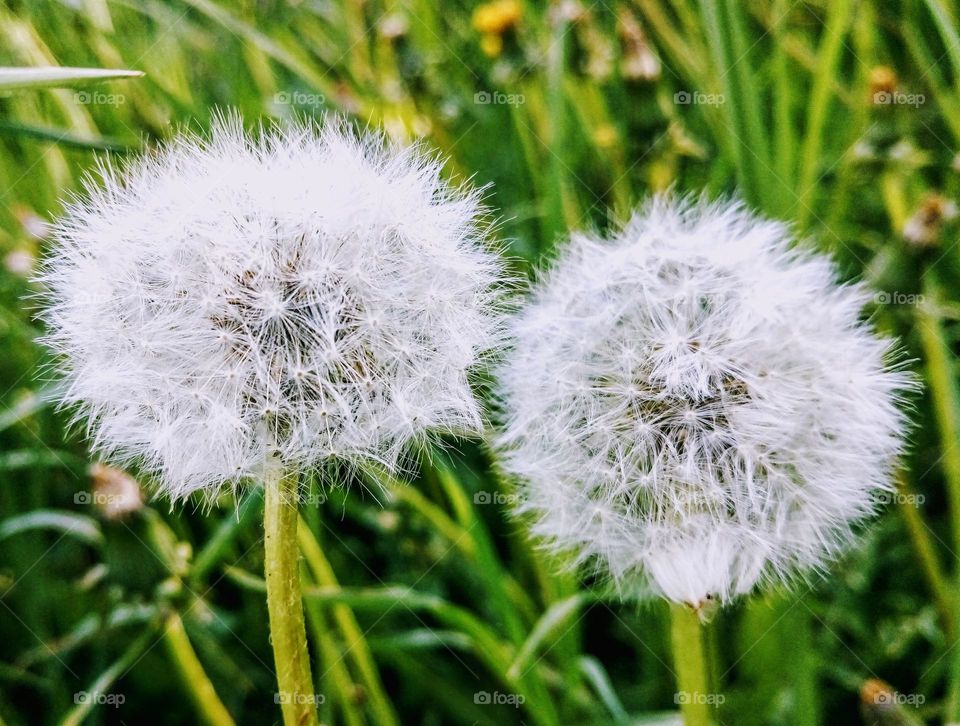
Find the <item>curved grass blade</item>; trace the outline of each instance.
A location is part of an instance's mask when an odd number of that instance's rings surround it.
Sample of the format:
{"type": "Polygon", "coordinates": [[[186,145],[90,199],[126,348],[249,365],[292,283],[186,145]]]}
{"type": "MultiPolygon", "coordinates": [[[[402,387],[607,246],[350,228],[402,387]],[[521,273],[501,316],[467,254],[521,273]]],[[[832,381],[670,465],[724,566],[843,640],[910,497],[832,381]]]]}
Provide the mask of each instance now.
{"type": "Polygon", "coordinates": [[[90,545],[98,546],[103,544],[104,538],[98,522],[90,517],[67,511],[45,510],[35,510],[27,513],[6,519],[0,526],[0,541],[16,534],[41,529],[48,529],[61,532],[63,536],[71,536],[90,545]]]}

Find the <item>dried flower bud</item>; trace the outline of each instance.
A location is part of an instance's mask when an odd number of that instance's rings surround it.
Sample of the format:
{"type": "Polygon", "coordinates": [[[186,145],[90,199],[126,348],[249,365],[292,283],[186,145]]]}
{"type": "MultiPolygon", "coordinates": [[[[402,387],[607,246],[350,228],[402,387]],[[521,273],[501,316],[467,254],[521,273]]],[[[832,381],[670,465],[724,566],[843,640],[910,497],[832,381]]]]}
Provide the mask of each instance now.
{"type": "Polygon", "coordinates": [[[959,213],[955,202],[938,194],[929,194],[923,200],[915,212],[905,223],[902,234],[909,243],[919,247],[929,247],[939,245],[943,226],[945,222],[955,219],[959,213]]]}
{"type": "Polygon", "coordinates": [[[891,95],[897,90],[899,83],[898,77],[894,69],[888,66],[880,65],[871,69],[868,77],[870,100],[873,103],[877,103],[878,99],[882,99],[891,95]]]}
{"type": "Polygon", "coordinates": [[[628,80],[655,81],[661,76],[661,63],[653,51],[639,22],[633,13],[625,7],[620,7],[618,14],[618,31],[623,44],[623,50],[621,64],[623,77],[628,80]]]}
{"type": "Polygon", "coordinates": [[[93,503],[104,517],[111,520],[121,519],[143,508],[143,499],[140,485],[134,478],[122,470],[100,463],[94,463],[89,470],[92,481],[92,495],[93,503]]]}

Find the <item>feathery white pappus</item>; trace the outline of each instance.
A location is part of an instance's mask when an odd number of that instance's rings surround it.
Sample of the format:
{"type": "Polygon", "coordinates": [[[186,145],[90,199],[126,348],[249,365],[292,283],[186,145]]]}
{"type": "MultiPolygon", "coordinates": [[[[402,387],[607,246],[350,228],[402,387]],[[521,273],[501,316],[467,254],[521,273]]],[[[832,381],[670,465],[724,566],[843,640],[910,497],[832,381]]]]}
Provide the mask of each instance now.
{"type": "Polygon", "coordinates": [[[396,147],[375,134],[354,132],[344,121],[304,122],[246,134],[238,117],[218,118],[209,137],[187,134],[117,170],[107,163],[85,184],[85,196],[72,202],[56,228],[55,243],[41,273],[49,345],[59,355],[65,403],[74,406],[96,450],[121,463],[135,462],[156,473],[162,491],[175,500],[201,489],[213,494],[258,473],[266,457],[278,456],[286,466],[308,470],[326,463],[371,460],[395,469],[409,443],[432,432],[478,433],[482,416],[468,381],[472,369],[501,340],[500,258],[487,244],[486,212],[477,192],[452,186],[440,179],[441,163],[416,147],[396,147]]]}
{"type": "Polygon", "coordinates": [[[630,596],[653,593],[699,608],[711,600],[725,602],[761,583],[785,582],[822,567],[851,542],[855,525],[875,510],[875,491],[891,489],[891,469],[902,447],[906,422],[898,404],[914,383],[908,372],[891,367],[892,344],[860,319],[869,295],[859,284],[840,285],[830,260],[795,249],[786,226],[753,216],[740,205],[665,197],[650,200],[610,241],[576,234],[534,289],[531,301],[512,322],[511,347],[498,371],[504,428],[496,440],[506,470],[520,480],[518,511],[530,516],[532,529],[550,548],[570,553],[578,564],[589,563],[630,596]]]}

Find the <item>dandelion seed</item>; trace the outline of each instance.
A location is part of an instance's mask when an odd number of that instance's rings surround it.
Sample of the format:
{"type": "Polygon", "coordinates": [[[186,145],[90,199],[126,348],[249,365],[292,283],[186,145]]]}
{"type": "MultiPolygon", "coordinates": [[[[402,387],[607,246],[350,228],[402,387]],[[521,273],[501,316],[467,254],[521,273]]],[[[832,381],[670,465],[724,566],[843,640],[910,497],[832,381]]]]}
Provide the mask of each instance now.
{"type": "Polygon", "coordinates": [[[200,489],[211,494],[258,474],[266,458],[274,453],[285,468],[306,471],[332,460],[349,463],[371,460],[395,470],[410,442],[437,431],[468,433],[481,429],[481,414],[469,383],[471,371],[498,339],[499,319],[496,302],[501,263],[485,242],[484,212],[476,193],[453,187],[440,180],[440,164],[417,149],[394,148],[377,135],[356,135],[340,122],[292,125],[249,137],[236,118],[219,120],[208,140],[185,134],[162,150],[116,170],[108,161],[56,227],[54,249],[40,276],[47,300],[48,344],[59,354],[65,379],[63,399],[86,424],[95,449],[119,464],[137,463],[157,474],[163,492],[176,500],[200,489]]]}
{"type": "Polygon", "coordinates": [[[890,369],[891,342],[876,335],[860,316],[870,296],[860,285],[841,285],[829,260],[796,250],[784,225],[754,217],[737,204],[707,204],[659,197],[648,204],[610,241],[577,234],[534,290],[533,300],[512,323],[513,348],[499,370],[505,426],[497,441],[507,469],[522,481],[519,511],[532,517],[532,530],[554,549],[572,553],[576,563],[590,562],[629,595],[653,592],[697,608],[747,593],[758,583],[784,582],[825,564],[851,542],[855,525],[875,509],[874,490],[891,490],[891,467],[902,445],[905,422],[897,401],[912,384],[907,372],[890,369]]]}

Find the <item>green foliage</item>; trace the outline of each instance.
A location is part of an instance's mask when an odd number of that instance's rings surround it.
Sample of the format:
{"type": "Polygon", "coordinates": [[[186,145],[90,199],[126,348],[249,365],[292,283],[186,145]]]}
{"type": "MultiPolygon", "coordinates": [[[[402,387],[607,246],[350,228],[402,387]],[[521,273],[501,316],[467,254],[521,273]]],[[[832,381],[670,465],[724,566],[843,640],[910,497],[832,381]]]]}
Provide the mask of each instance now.
{"type": "MultiPolygon", "coordinates": [[[[264,600],[260,500],[172,510],[156,501],[123,518],[111,518],[88,474],[82,431],[66,433],[66,415],[52,410],[25,269],[44,251],[46,228],[100,152],[121,155],[170,136],[178,126],[204,127],[216,108],[237,107],[249,121],[339,111],[405,140],[420,136],[451,159],[449,174],[489,188],[499,236],[518,271],[528,273],[549,258],[564,230],[616,225],[645,194],[665,189],[741,196],[761,211],[792,221],[809,244],[834,255],[848,279],[864,279],[878,290],[875,322],[902,339],[906,357],[928,385],[914,402],[916,425],[901,492],[866,531],[863,546],[820,579],[722,612],[707,630],[706,647],[724,724],[856,723],[863,682],[882,678],[902,693],[901,719],[867,704],[868,724],[960,719],[960,648],[955,647],[960,613],[960,466],[957,370],[960,268],[950,201],[960,199],[960,12],[954,0],[640,0],[604,3],[518,2],[519,18],[498,3],[505,27],[485,31],[473,4],[398,0],[167,0],[11,0],[0,8],[0,67],[63,67],[65,88],[18,88],[0,71],[0,347],[0,721],[8,723],[196,723],[202,716],[171,657],[189,647],[237,723],[273,723],[279,718],[264,600]],[[71,75],[80,68],[133,69],[144,76],[73,87],[71,75]]],[[[315,486],[301,535],[309,638],[325,723],[534,724],[664,723],[677,713],[667,607],[625,605],[546,559],[505,514],[512,489],[481,445],[462,443],[428,455],[407,488],[377,472],[329,492],[315,486]]]]}

